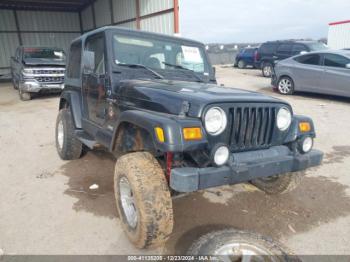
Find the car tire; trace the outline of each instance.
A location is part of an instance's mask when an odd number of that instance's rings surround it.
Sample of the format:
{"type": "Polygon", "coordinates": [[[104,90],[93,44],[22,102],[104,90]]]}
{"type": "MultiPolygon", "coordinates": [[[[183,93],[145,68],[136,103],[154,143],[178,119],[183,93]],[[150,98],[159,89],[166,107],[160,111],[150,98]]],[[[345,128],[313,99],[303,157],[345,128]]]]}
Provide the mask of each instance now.
{"type": "Polygon", "coordinates": [[[272,64],[268,62],[264,62],[262,66],[262,75],[265,77],[271,77],[272,75],[273,66],[272,64]]]}
{"type": "MultiPolygon", "coordinates": [[[[276,261],[280,262],[291,261],[300,261],[297,257],[292,254],[288,249],[268,238],[254,233],[232,229],[223,229],[225,230],[216,231],[209,233],[201,237],[196,241],[195,241],[187,252],[188,255],[197,256],[209,256],[216,255],[219,257],[219,261],[245,261],[244,256],[252,255],[258,259],[260,255],[263,261],[276,261]]],[[[255,260],[260,262],[260,259],[255,260]]]]}
{"type": "Polygon", "coordinates": [[[243,60],[239,60],[237,65],[239,69],[245,69],[246,68],[246,64],[243,60]]]}
{"type": "Polygon", "coordinates": [[[56,137],[56,148],[59,155],[62,160],[70,160],[79,159],[82,154],[83,144],[76,138],[74,125],[70,109],[68,108],[64,108],[59,111],[56,122],[55,139],[56,137]]]}
{"type": "Polygon", "coordinates": [[[284,194],[292,191],[299,185],[301,181],[302,175],[300,172],[294,172],[292,173],[291,173],[280,175],[264,178],[257,179],[250,182],[254,185],[254,186],[268,194],[272,195],[279,194],[284,194]]]}
{"type": "Polygon", "coordinates": [[[31,97],[31,93],[22,91],[21,89],[18,89],[19,95],[21,101],[27,101],[31,100],[32,96],[31,97]]]}
{"type": "Polygon", "coordinates": [[[114,189],[117,207],[120,219],[123,229],[130,241],[138,248],[155,248],[163,245],[173,231],[173,216],[172,201],[166,178],[160,165],[156,159],[148,152],[138,152],[126,154],[122,156],[118,159],[115,167],[114,184],[114,189]]]}
{"type": "Polygon", "coordinates": [[[280,94],[285,95],[292,95],[294,92],[294,82],[291,78],[287,76],[284,76],[280,78],[277,84],[277,90],[280,94]]]}
{"type": "Polygon", "coordinates": [[[17,86],[16,81],[13,75],[14,74],[11,74],[13,87],[15,90],[18,90],[18,84],[17,86]]]}

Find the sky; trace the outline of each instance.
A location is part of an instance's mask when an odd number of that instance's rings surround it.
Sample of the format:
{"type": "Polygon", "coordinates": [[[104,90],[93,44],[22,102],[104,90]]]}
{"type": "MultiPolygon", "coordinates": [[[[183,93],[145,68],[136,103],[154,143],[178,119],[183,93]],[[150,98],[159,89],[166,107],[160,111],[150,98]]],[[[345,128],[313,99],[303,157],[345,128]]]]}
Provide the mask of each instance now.
{"type": "Polygon", "coordinates": [[[179,0],[180,4],[180,32],[181,36],[198,40],[205,43],[258,43],[270,40],[297,39],[311,38],[316,40],[328,36],[328,23],[337,21],[350,20],[350,0],[179,0]]]}

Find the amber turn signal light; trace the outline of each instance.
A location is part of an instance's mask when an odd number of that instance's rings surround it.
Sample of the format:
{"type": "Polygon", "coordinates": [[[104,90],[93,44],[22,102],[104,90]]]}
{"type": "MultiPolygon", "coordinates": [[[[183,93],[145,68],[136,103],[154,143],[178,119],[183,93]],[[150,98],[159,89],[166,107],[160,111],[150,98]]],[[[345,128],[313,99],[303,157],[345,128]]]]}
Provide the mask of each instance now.
{"type": "Polygon", "coordinates": [[[155,131],[158,141],[163,143],[165,142],[165,138],[163,129],[161,127],[157,127],[156,126],[155,131]]]}
{"type": "Polygon", "coordinates": [[[189,128],[183,128],[183,133],[185,141],[186,140],[201,140],[202,138],[202,133],[201,128],[197,127],[193,127],[189,128]]]}
{"type": "Polygon", "coordinates": [[[301,132],[307,132],[311,131],[311,126],[309,122],[300,122],[299,124],[299,128],[301,132]]]}

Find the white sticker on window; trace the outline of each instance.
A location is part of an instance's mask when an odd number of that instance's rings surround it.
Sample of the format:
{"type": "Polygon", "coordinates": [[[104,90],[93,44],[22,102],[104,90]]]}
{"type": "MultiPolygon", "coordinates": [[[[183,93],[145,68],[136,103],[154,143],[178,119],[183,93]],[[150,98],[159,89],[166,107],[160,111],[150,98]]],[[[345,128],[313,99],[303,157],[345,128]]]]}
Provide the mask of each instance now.
{"type": "Polygon", "coordinates": [[[182,51],[184,56],[184,60],[187,62],[201,63],[202,61],[202,59],[199,48],[195,47],[186,46],[182,46],[182,51]]]}

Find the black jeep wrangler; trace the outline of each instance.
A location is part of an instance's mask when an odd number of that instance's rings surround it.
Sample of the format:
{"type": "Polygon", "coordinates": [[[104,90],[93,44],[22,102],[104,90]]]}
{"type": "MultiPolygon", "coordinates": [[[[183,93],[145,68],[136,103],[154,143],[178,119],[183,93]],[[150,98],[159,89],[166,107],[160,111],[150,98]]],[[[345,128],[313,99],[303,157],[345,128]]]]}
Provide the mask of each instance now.
{"type": "Polygon", "coordinates": [[[307,117],[294,115],[291,106],[283,101],[257,93],[217,86],[213,69],[210,64],[203,44],[191,40],[151,33],[123,29],[116,27],[104,27],[85,34],[71,43],[64,89],[60,100],[56,128],[56,144],[59,156],[65,161],[80,158],[84,146],[91,148],[103,146],[116,156],[114,187],[117,207],[125,231],[132,243],[139,248],[154,247],[162,244],[172,232],[173,226],[172,193],[192,192],[212,187],[250,182],[268,194],[283,193],[295,187],[304,169],[321,164],[323,153],[312,149],[315,132],[312,120],[307,117]]]}

